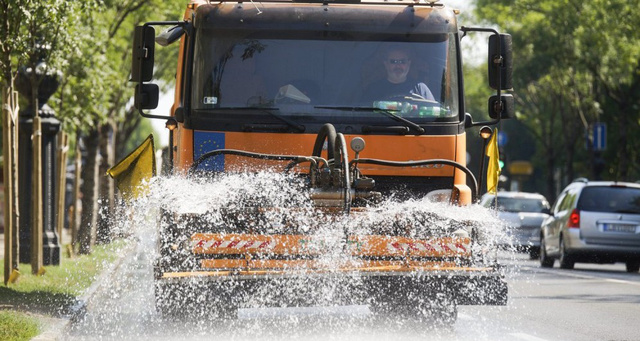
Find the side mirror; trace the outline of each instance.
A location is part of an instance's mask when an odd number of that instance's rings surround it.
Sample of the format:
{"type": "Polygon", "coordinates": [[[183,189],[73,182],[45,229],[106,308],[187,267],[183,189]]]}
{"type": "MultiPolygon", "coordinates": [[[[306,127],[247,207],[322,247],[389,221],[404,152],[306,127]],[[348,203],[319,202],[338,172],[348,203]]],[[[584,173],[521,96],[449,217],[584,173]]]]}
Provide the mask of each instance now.
{"type": "Polygon", "coordinates": [[[148,84],[140,83],[136,85],[135,91],[134,102],[134,107],[139,110],[152,109],[157,108],[159,100],[159,89],[158,85],[154,84],[148,84]]]}
{"type": "Polygon", "coordinates": [[[178,25],[169,28],[162,32],[155,38],[155,42],[159,45],[164,47],[169,45],[180,39],[185,32],[185,30],[182,25],[178,25]]]}
{"type": "Polygon", "coordinates": [[[131,82],[147,82],[151,80],[153,75],[154,59],[155,29],[150,26],[135,26],[134,41],[132,55],[132,61],[131,82]]]}
{"type": "Polygon", "coordinates": [[[493,119],[509,119],[515,117],[514,99],[511,94],[501,94],[500,99],[495,95],[490,97],[488,104],[488,108],[489,116],[493,119]]]}
{"type": "Polygon", "coordinates": [[[512,52],[512,37],[508,34],[494,34],[489,37],[488,62],[488,66],[489,82],[491,87],[496,90],[507,90],[512,88],[512,71],[513,67],[512,52]]]}

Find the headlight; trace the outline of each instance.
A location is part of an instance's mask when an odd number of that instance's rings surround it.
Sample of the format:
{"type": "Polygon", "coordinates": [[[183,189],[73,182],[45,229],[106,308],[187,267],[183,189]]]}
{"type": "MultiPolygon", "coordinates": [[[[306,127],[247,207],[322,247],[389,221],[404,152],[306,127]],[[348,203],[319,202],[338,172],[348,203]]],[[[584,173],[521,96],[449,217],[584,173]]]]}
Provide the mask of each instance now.
{"type": "Polygon", "coordinates": [[[430,192],[426,194],[427,199],[433,202],[441,202],[448,203],[451,201],[452,191],[451,189],[438,189],[440,190],[435,190],[430,192]]]}

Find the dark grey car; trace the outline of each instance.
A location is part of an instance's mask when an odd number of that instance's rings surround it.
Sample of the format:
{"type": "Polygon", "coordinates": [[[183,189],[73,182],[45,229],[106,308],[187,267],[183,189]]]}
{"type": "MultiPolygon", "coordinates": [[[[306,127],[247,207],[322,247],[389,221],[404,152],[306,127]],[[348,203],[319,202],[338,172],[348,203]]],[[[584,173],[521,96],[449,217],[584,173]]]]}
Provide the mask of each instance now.
{"type": "Polygon", "coordinates": [[[497,217],[505,223],[504,238],[502,244],[530,254],[531,259],[537,259],[539,254],[540,246],[540,227],[543,222],[548,216],[549,210],[549,203],[543,195],[535,193],[517,192],[509,192],[506,191],[495,194],[486,194],[481,198],[480,205],[489,208],[497,208],[497,217]]]}
{"type": "Polygon", "coordinates": [[[540,261],[542,267],[553,267],[555,259],[559,260],[561,269],[572,269],[576,262],[605,263],[625,262],[627,272],[638,272],[640,268],[640,184],[621,182],[593,182],[582,180],[568,185],[558,197],[552,208],[552,214],[543,224],[541,232],[541,244],[540,261]]]}

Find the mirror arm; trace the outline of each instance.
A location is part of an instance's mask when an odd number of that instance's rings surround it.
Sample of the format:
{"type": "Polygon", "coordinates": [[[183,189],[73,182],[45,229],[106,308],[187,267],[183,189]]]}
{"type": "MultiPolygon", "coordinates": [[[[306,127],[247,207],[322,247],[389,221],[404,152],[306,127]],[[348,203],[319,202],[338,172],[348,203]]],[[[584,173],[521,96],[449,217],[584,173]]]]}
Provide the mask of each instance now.
{"type": "MultiPolygon", "coordinates": [[[[491,28],[471,27],[467,27],[463,26],[459,28],[463,33],[463,37],[467,35],[468,32],[489,32],[499,36],[501,34],[496,30],[491,28]]],[[[497,125],[501,119],[501,115],[499,114],[495,120],[480,122],[475,122],[471,121],[469,126],[471,127],[483,125],[497,125]]],[[[496,109],[498,113],[502,112],[501,87],[501,77],[498,77],[497,96],[499,100],[496,103],[496,109]]],[[[494,58],[493,62],[496,64],[496,61],[501,66],[503,57],[499,54],[498,58],[494,58]]],[[[498,51],[501,51],[501,43],[499,38],[497,41],[497,47],[498,51]]]]}
{"type": "Polygon", "coordinates": [[[467,27],[463,26],[459,28],[461,29],[459,30],[463,32],[463,35],[466,35],[468,31],[469,32],[492,32],[498,35],[500,34],[497,30],[490,28],[469,27],[467,27]]]}
{"type": "Polygon", "coordinates": [[[166,119],[164,120],[170,119],[174,119],[174,116],[156,115],[144,113],[142,109],[138,109],[139,114],[143,117],[153,119],[166,119]]]}
{"type": "MultiPolygon", "coordinates": [[[[496,117],[498,118],[489,121],[473,122],[473,120],[471,114],[467,113],[465,114],[469,116],[469,123],[464,125],[466,128],[471,127],[473,127],[485,125],[497,125],[501,120],[500,114],[496,117]]],[[[496,106],[502,107],[501,103],[496,106]]]]}

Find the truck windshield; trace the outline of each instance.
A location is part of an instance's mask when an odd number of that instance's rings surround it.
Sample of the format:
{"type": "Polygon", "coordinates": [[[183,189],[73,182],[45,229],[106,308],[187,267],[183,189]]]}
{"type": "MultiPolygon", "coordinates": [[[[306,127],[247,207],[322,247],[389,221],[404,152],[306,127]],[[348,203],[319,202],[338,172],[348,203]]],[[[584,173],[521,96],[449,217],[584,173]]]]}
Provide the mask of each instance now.
{"type": "Polygon", "coordinates": [[[428,42],[400,42],[325,40],[267,39],[234,38],[227,35],[223,37],[202,30],[196,42],[193,74],[192,99],[193,108],[208,115],[214,115],[238,111],[220,110],[227,108],[240,109],[250,107],[278,108],[278,115],[310,115],[316,118],[320,116],[355,115],[361,120],[379,119],[380,114],[356,108],[377,108],[390,111],[419,122],[436,121],[457,121],[459,116],[458,105],[458,76],[455,38],[454,34],[442,34],[428,42]]]}

